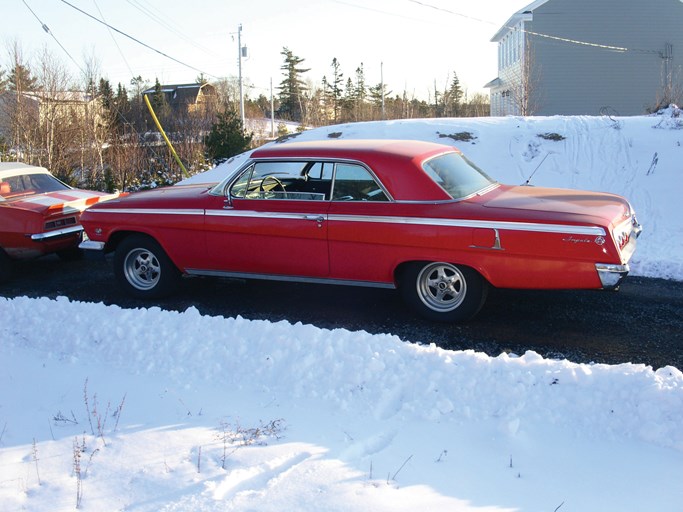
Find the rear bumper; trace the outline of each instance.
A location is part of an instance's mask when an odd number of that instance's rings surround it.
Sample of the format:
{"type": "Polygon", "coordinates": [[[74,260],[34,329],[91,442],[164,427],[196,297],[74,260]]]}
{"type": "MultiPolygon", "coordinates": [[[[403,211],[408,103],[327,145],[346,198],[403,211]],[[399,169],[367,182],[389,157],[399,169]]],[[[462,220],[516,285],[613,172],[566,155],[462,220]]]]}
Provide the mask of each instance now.
{"type": "Polygon", "coordinates": [[[31,240],[36,241],[44,241],[58,238],[70,235],[75,233],[79,234],[83,232],[83,227],[79,225],[78,226],[74,226],[57,230],[34,234],[30,235],[31,240]]]}
{"type": "Polygon", "coordinates": [[[611,264],[597,263],[595,266],[602,285],[602,289],[615,289],[619,286],[621,282],[628,274],[630,270],[629,266],[626,264],[621,265],[617,264],[611,264]]]}

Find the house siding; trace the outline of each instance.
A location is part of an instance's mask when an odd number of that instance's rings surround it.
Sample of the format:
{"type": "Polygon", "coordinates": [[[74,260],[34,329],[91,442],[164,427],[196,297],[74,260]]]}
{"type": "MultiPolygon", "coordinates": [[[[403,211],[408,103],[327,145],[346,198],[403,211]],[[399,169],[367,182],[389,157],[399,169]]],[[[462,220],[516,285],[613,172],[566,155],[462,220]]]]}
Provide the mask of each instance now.
{"type": "Polygon", "coordinates": [[[534,9],[532,19],[525,22],[530,49],[533,64],[531,72],[532,113],[539,115],[596,115],[605,111],[622,115],[638,115],[656,106],[662,98],[665,65],[664,52],[668,42],[673,48],[672,58],[665,61],[673,77],[673,85],[680,89],[683,82],[683,3],[679,0],[549,0],[534,9]],[[626,52],[596,46],[584,45],[542,37],[533,33],[543,34],[605,46],[627,48],[626,52]]]}

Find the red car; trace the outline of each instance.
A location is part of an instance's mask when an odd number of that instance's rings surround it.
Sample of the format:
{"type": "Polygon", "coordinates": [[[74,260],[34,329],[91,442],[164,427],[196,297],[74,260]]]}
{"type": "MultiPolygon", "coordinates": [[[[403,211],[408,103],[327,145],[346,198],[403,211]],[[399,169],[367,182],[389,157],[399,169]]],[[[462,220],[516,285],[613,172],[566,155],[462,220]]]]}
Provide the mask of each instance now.
{"type": "Polygon", "coordinates": [[[489,285],[508,288],[615,288],[629,271],[628,262],[634,251],[640,228],[630,204],[622,197],[601,193],[498,184],[451,146],[416,141],[332,140],[319,142],[287,142],[256,149],[247,162],[232,175],[215,185],[184,185],[139,193],[93,206],[83,213],[82,222],[90,239],[80,247],[114,252],[116,280],[135,297],[157,297],[171,292],[180,275],[228,276],[398,288],[407,301],[428,319],[458,322],[472,317],[483,305],[489,285]]]}
{"type": "Polygon", "coordinates": [[[1,162],[0,167],[0,282],[9,278],[12,260],[33,258],[51,253],[56,253],[65,257],[77,254],[83,230],[79,220],[82,211],[88,206],[102,200],[112,198],[118,195],[75,189],[63,183],[49,173],[45,168],[12,162],[1,162]]]}

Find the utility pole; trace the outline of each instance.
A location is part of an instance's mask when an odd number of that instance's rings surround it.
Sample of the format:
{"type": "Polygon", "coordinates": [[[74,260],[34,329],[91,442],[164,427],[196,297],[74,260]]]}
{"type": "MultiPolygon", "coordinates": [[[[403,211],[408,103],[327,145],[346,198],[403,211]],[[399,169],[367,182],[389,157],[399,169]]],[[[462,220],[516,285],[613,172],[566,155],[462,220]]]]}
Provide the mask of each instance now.
{"type": "Polygon", "coordinates": [[[246,46],[243,51],[241,42],[241,38],[242,24],[239,24],[238,29],[238,81],[239,85],[240,107],[240,113],[243,129],[245,129],[245,119],[244,102],[243,91],[242,68],[242,61],[243,53],[246,53],[246,46]]]}
{"type": "Polygon", "coordinates": [[[383,121],[386,117],[385,116],[385,98],[383,72],[383,62],[381,62],[380,65],[380,71],[381,79],[380,83],[381,87],[381,114],[383,121]]]}
{"type": "Polygon", "coordinates": [[[271,76],[270,83],[270,96],[271,118],[271,137],[275,139],[275,133],[274,112],[274,107],[273,86],[272,78],[271,76]]]}

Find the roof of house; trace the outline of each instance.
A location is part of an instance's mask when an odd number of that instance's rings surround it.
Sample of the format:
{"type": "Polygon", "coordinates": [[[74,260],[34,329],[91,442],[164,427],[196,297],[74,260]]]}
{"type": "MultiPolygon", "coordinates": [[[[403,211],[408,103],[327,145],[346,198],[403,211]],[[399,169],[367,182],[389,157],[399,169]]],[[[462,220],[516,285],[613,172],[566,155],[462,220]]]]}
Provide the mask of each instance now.
{"type": "Polygon", "coordinates": [[[534,10],[551,0],[535,0],[535,1],[524,7],[512,15],[494,35],[491,40],[491,42],[498,42],[522,20],[530,20],[534,10]]]}
{"type": "MultiPolygon", "coordinates": [[[[192,83],[190,84],[171,84],[161,85],[161,91],[167,96],[167,100],[172,104],[181,104],[196,103],[197,99],[202,89],[213,90],[214,88],[211,84],[192,83]]],[[[154,94],[156,91],[155,87],[151,87],[142,92],[143,95],[147,95],[154,94]]]]}

